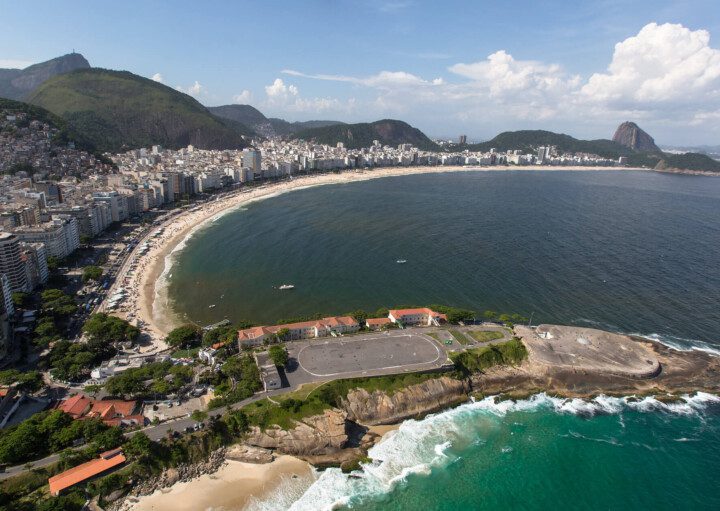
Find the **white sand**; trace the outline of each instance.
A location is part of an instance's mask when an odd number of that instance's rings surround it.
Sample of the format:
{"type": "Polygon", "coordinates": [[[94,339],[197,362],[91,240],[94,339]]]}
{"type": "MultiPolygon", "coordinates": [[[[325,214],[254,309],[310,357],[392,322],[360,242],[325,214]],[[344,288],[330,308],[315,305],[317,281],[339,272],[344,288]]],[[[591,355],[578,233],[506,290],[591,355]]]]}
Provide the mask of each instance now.
{"type": "Polygon", "coordinates": [[[313,479],[313,470],[309,464],[291,456],[282,456],[268,464],[252,464],[233,461],[229,461],[219,470],[213,474],[205,475],[188,482],[178,483],[168,489],[156,491],[152,495],[126,500],[123,504],[122,511],[195,511],[212,510],[235,511],[245,507],[251,497],[260,498],[272,491],[288,477],[298,477],[304,479],[309,487],[313,479]]]}

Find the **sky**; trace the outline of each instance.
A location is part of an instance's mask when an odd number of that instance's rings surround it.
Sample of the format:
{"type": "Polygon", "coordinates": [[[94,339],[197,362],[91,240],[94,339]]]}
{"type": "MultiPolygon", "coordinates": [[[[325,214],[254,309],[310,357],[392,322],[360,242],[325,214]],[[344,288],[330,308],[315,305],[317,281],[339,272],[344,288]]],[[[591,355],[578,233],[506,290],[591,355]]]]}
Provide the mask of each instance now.
{"type": "Polygon", "coordinates": [[[465,133],[471,141],[487,140],[503,130],[546,129],[584,138],[610,138],[619,122],[633,120],[663,145],[720,145],[720,0],[504,0],[488,1],[356,0],[160,1],[0,0],[0,67],[23,67],[74,51],[82,53],[94,67],[128,70],[190,94],[206,106],[236,103],[251,104],[268,116],[291,120],[330,119],[356,123],[388,118],[405,120],[431,136],[454,138],[465,133]]]}

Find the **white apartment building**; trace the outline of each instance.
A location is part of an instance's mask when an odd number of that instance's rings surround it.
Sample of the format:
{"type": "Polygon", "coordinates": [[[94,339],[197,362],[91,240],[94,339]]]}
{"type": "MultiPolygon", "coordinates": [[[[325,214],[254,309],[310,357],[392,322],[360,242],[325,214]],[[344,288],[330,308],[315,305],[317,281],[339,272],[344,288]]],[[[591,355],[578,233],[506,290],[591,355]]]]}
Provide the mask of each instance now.
{"type": "Polygon", "coordinates": [[[20,291],[30,291],[25,266],[22,256],[19,238],[15,234],[4,232],[0,232],[0,274],[5,275],[8,281],[11,292],[20,291]]]}
{"type": "Polygon", "coordinates": [[[68,215],[58,215],[49,222],[36,226],[17,229],[15,234],[23,241],[30,243],[43,243],[46,249],[47,257],[56,257],[61,259],[66,257],[79,247],[79,235],[76,218],[68,215]]]}

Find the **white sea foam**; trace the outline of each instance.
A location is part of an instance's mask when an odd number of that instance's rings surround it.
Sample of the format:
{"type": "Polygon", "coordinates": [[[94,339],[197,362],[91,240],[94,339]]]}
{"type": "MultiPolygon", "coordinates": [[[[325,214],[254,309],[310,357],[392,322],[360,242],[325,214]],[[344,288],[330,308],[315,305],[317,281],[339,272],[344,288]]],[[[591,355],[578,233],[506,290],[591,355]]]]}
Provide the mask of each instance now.
{"type": "MultiPolygon", "coordinates": [[[[456,461],[459,457],[451,451],[454,445],[484,444],[479,437],[486,427],[495,427],[498,418],[514,412],[553,411],[557,413],[590,416],[602,414],[621,414],[627,410],[685,415],[702,413],[710,404],[720,404],[720,396],[699,392],[693,395],[683,395],[674,403],[665,403],[653,397],[613,397],[601,395],[591,400],[557,398],[541,393],[519,401],[501,401],[493,397],[472,401],[451,410],[429,416],[420,421],[410,420],[405,422],[391,435],[386,435],[381,442],[369,450],[369,456],[374,462],[361,465],[362,469],[349,475],[333,468],[325,470],[303,495],[288,507],[286,497],[287,491],[280,488],[277,499],[274,494],[265,502],[277,502],[277,505],[269,504],[254,509],[328,510],[348,507],[364,498],[389,493],[397,484],[403,484],[409,476],[429,475],[433,469],[445,467],[456,461]]],[[[619,445],[616,439],[586,438],[590,440],[619,445]]]]}

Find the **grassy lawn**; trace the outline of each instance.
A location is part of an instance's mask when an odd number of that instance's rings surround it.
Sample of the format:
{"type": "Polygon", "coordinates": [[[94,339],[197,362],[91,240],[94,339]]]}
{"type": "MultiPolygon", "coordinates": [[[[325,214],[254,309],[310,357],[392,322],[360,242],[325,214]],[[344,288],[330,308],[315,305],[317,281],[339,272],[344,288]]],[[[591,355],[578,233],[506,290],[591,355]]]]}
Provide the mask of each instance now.
{"type": "Polygon", "coordinates": [[[481,372],[486,369],[500,365],[517,365],[527,358],[527,350],[519,338],[514,338],[503,343],[470,349],[465,351],[450,354],[451,360],[455,363],[456,367],[466,373],[472,373],[481,372]]]}
{"type": "Polygon", "coordinates": [[[469,342],[466,336],[461,332],[455,329],[450,329],[449,332],[460,344],[465,345],[469,344],[469,342]]]}
{"type": "Polygon", "coordinates": [[[319,387],[328,382],[322,382],[317,382],[307,383],[300,385],[297,390],[274,398],[275,400],[280,402],[284,400],[290,399],[294,399],[303,400],[307,399],[312,392],[319,387]]]}
{"type": "Polygon", "coordinates": [[[171,354],[171,358],[195,358],[200,350],[200,347],[196,347],[188,350],[182,349],[176,351],[171,354]]]}
{"type": "Polygon", "coordinates": [[[474,339],[479,342],[488,342],[494,340],[499,339],[503,337],[503,333],[496,331],[486,331],[470,330],[466,332],[474,339]]]}

